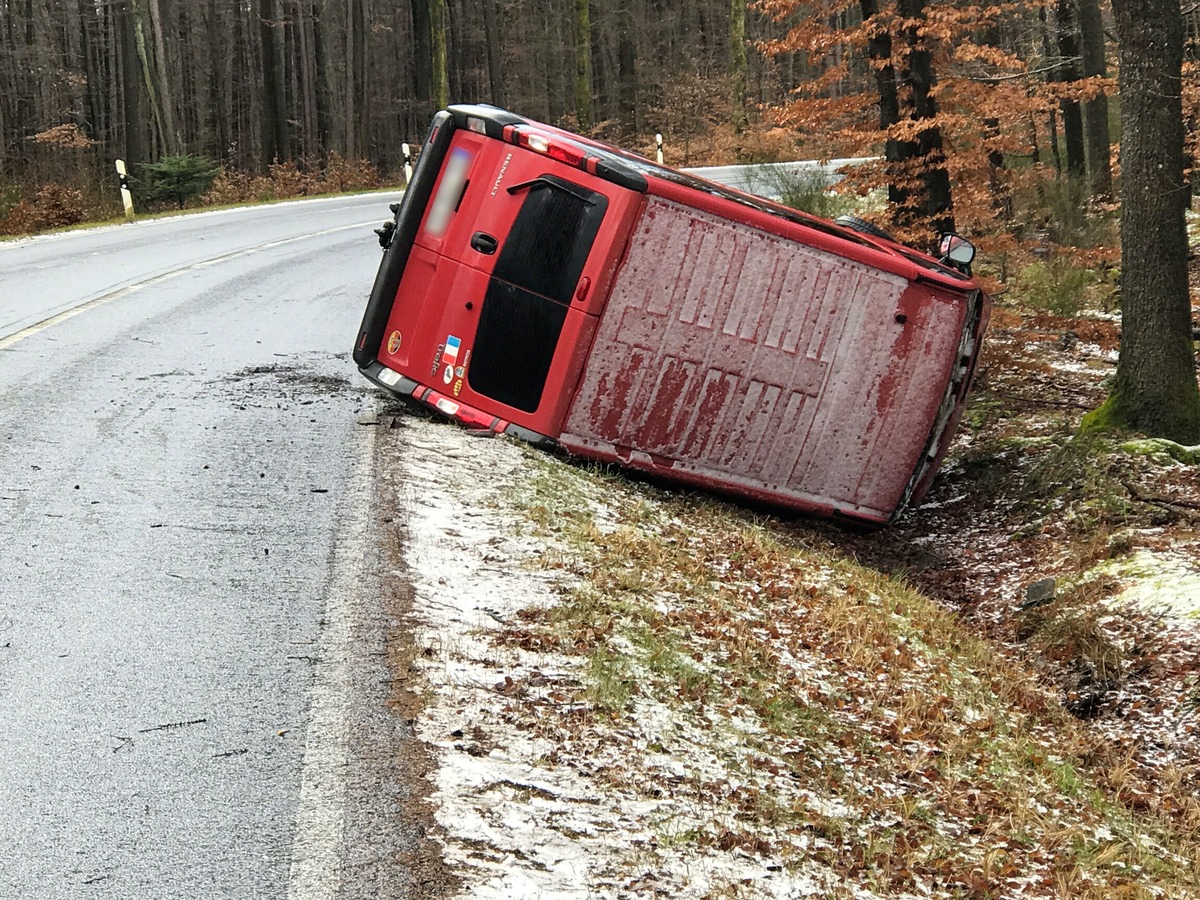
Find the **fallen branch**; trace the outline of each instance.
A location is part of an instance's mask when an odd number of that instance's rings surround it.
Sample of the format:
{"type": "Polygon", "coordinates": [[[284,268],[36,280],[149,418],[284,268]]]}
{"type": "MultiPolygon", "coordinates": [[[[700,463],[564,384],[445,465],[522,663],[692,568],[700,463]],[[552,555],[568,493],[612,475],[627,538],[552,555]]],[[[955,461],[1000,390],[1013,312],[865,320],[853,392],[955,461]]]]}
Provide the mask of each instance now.
{"type": "Polygon", "coordinates": [[[1157,504],[1158,505],[1200,511],[1200,502],[1183,499],[1172,498],[1160,495],[1142,493],[1136,486],[1129,482],[1123,483],[1133,499],[1140,502],[1157,504]]]}

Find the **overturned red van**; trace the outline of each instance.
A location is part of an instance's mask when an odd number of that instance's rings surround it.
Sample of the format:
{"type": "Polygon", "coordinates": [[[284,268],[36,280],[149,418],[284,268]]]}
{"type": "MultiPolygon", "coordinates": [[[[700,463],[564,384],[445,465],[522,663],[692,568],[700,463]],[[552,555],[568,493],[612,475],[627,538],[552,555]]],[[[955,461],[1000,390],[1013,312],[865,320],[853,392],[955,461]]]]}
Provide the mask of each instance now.
{"type": "Polygon", "coordinates": [[[974,372],[990,304],[969,273],[971,247],[948,235],[942,260],[908,249],[854,219],[846,227],[652,163],[641,157],[493,107],[463,105],[436,114],[403,200],[380,232],[385,251],[355,345],[354,358],[363,374],[377,385],[467,425],[512,435],[594,460],[614,462],[664,478],[809,513],[886,524],[925,492],[946,449],[974,372]]]}

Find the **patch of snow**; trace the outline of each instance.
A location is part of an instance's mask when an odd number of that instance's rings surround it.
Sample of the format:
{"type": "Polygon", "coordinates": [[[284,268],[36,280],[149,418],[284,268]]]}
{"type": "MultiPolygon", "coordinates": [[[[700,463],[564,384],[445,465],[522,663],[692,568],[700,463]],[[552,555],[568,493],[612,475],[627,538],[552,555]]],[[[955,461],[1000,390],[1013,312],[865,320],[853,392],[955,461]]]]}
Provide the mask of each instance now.
{"type": "Polygon", "coordinates": [[[1130,582],[1116,599],[1117,604],[1128,604],[1151,613],[1177,618],[1200,618],[1200,561],[1169,551],[1152,552],[1142,549],[1130,557],[1111,566],[1110,570],[1119,577],[1130,582]]]}

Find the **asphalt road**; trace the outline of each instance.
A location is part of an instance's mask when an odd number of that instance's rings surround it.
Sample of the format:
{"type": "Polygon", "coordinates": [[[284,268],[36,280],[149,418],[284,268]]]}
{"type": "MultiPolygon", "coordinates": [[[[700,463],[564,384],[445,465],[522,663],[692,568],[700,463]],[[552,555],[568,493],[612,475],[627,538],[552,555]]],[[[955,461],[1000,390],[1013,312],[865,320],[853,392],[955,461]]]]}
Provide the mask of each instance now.
{"type": "Polygon", "coordinates": [[[382,607],[371,470],[376,394],[356,373],[349,354],[380,252],[370,230],[387,215],[388,195],[374,195],[205,214],[0,244],[0,898],[312,898],[402,895],[404,875],[393,870],[408,836],[386,825],[406,796],[386,764],[405,727],[388,712],[384,639],[392,612],[382,607]]]}

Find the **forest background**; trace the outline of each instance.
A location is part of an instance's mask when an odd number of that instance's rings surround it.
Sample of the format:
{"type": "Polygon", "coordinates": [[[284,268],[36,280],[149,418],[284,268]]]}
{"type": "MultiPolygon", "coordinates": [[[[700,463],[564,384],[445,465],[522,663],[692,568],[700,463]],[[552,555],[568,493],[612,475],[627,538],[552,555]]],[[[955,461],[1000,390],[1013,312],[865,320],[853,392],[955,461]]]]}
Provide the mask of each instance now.
{"type": "Polygon", "coordinates": [[[1127,0],[733,0],[419,0],[388,5],[364,0],[0,0],[0,233],[21,234],[115,215],[119,210],[115,159],[128,162],[140,207],[241,202],[380,186],[400,179],[406,142],[418,147],[433,112],[450,102],[489,102],[652,155],[655,132],[665,136],[668,164],[683,166],[873,155],[877,160],[848,172],[835,210],[820,185],[785,185],[786,201],[824,214],[851,209],[914,245],[930,247],[938,231],[968,233],[984,251],[979,271],[993,295],[1013,294],[1058,315],[1122,307],[1122,362],[1112,397],[1094,426],[1128,425],[1188,443],[1200,439],[1200,396],[1196,387],[1183,218],[1193,192],[1183,162],[1197,157],[1200,92],[1193,70],[1200,41],[1200,4],[1127,0]],[[1121,157],[1128,173],[1123,210],[1116,200],[1122,117],[1131,123],[1121,157]]]}
{"type": "MultiPolygon", "coordinates": [[[[448,102],[488,102],[651,154],[655,131],[665,135],[669,163],[679,166],[886,154],[891,165],[861,169],[848,187],[861,192],[890,183],[889,223],[907,234],[929,222],[981,236],[1004,282],[1010,254],[1061,243],[1103,278],[1115,241],[1111,213],[1113,145],[1118,139],[1111,12],[1102,0],[1017,0],[979,5],[959,0],[519,0],[425,0],[388,4],[359,0],[74,0],[0,0],[0,230],[13,233],[119,211],[113,160],[123,157],[147,189],[154,180],[146,165],[188,156],[216,180],[211,201],[351,188],[396,178],[405,141],[418,146],[433,112],[448,102]],[[938,173],[914,191],[903,179],[921,180],[920,168],[938,173]]],[[[1191,40],[1200,34],[1200,15],[1194,6],[1184,12],[1191,40]]],[[[1189,96],[1188,121],[1193,121],[1196,96],[1189,96]]]]}

